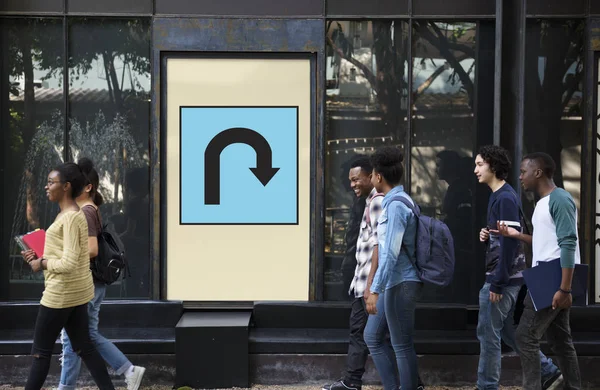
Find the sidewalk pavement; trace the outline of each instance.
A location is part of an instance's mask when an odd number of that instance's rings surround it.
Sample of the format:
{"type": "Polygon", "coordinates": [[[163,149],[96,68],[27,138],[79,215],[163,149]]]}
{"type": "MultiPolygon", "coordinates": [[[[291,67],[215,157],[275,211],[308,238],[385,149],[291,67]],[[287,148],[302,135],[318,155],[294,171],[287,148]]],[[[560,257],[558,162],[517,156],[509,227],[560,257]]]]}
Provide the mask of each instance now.
{"type": "MultiPolygon", "coordinates": [[[[253,390],[320,390],[322,389],[321,385],[315,384],[307,384],[305,385],[272,385],[268,386],[262,385],[256,385],[251,388],[253,390]]],[[[459,387],[437,386],[428,386],[425,390],[473,390],[475,386],[459,387]]],[[[151,385],[147,386],[141,386],[140,389],[145,390],[172,390],[172,387],[164,386],[154,386],[151,385]]],[[[23,390],[23,387],[14,387],[7,385],[0,385],[0,390],[23,390]]],[[[362,390],[381,390],[382,386],[365,386],[362,390]]],[[[521,390],[521,387],[505,387],[501,386],[500,390],[521,390]]],[[[78,390],[92,390],[97,389],[94,387],[83,387],[78,390]]],[[[231,388],[229,389],[220,389],[223,390],[244,390],[241,388],[231,388]]],[[[125,390],[127,389],[119,386],[118,390],[125,390]]],[[[51,390],[51,387],[46,387],[45,390],[51,390]]],[[[180,388],[186,390],[190,390],[190,388],[180,388]]],[[[217,390],[215,389],[204,389],[207,390],[217,390]]]]}

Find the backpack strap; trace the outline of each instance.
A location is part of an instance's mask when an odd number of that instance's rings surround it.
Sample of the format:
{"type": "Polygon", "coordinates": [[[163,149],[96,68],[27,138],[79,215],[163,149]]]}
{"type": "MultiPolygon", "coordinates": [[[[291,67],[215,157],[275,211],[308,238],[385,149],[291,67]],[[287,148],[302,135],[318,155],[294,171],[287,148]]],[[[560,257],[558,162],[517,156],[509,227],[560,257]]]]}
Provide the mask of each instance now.
{"type": "Polygon", "coordinates": [[[97,234],[97,235],[101,233],[102,233],[103,229],[102,222],[99,211],[99,208],[94,204],[87,204],[83,206],[82,209],[88,207],[92,208],[94,211],[97,227],[99,231],[97,234]]]}
{"type": "Polygon", "coordinates": [[[397,195],[390,200],[393,201],[400,201],[412,211],[414,215],[418,218],[420,217],[420,212],[418,208],[418,206],[413,205],[407,198],[401,195],[397,195]]]}
{"type": "MultiPolygon", "coordinates": [[[[420,212],[418,208],[414,205],[405,197],[401,195],[397,195],[390,200],[393,201],[399,201],[401,202],[410,209],[417,219],[420,217],[420,212]]],[[[409,260],[413,266],[414,267],[418,270],[418,267],[416,263],[416,259],[412,260],[411,256],[408,256],[409,260]]],[[[406,247],[404,243],[403,244],[402,242],[401,247],[402,248],[406,251],[406,247]]]]}
{"type": "Polygon", "coordinates": [[[522,208],[519,196],[515,192],[511,187],[511,191],[514,196],[519,209],[519,213],[521,218],[522,218],[524,225],[524,229],[527,235],[532,235],[529,229],[527,222],[528,222],[527,218],[526,218],[522,208]]]}

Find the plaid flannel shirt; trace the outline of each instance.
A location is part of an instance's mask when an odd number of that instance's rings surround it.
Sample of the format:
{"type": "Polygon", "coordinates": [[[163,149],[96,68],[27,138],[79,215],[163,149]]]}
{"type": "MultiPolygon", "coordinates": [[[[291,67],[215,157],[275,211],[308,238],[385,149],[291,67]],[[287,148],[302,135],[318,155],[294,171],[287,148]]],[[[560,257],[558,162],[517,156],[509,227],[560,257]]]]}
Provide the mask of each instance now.
{"type": "Polygon", "coordinates": [[[379,193],[373,188],[366,200],[366,204],[361,223],[357,242],[356,255],[357,265],[355,271],[355,275],[350,286],[349,294],[353,294],[357,298],[363,297],[367,284],[367,280],[371,269],[372,257],[375,246],[378,244],[377,231],[378,220],[382,209],[383,194],[379,193]]]}

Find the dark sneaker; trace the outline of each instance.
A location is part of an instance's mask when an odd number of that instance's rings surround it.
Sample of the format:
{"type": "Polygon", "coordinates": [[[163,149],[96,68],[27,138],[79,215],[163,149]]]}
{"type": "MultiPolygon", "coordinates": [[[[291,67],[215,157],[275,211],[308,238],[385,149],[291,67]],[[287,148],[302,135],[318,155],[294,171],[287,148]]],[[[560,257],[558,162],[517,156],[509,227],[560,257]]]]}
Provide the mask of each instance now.
{"type": "Polygon", "coordinates": [[[351,384],[343,380],[341,380],[330,384],[322,386],[322,390],[361,390],[362,386],[361,385],[357,385],[351,384]]]}
{"type": "Polygon", "coordinates": [[[560,371],[557,371],[554,375],[547,379],[542,382],[542,389],[545,390],[556,390],[562,387],[562,386],[564,382],[563,377],[560,371]]]}

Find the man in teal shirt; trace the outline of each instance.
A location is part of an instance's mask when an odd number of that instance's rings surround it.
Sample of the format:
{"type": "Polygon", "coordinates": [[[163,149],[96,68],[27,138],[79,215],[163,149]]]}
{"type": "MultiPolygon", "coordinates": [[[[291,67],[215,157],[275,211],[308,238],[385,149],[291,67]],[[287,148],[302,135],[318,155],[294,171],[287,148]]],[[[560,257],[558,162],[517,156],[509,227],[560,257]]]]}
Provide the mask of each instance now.
{"type": "Polygon", "coordinates": [[[517,332],[517,343],[519,347],[523,374],[523,390],[538,390],[542,387],[539,381],[540,371],[539,341],[545,333],[547,340],[555,354],[564,379],[564,389],[573,390],[581,390],[581,380],[576,351],[573,345],[570,327],[570,308],[572,304],[571,287],[575,264],[580,262],[577,228],[577,210],[571,195],[563,189],[556,187],[553,178],[556,167],[552,158],[544,153],[533,153],[524,157],[521,164],[520,179],[524,189],[535,192],[540,198],[536,205],[532,220],[534,229],[532,236],[522,233],[503,225],[498,228],[504,236],[511,236],[532,244],[533,254],[533,267],[543,262],[560,258],[562,273],[561,283],[553,298],[552,307],[535,311],[530,295],[526,297],[524,310],[517,332]]]}

